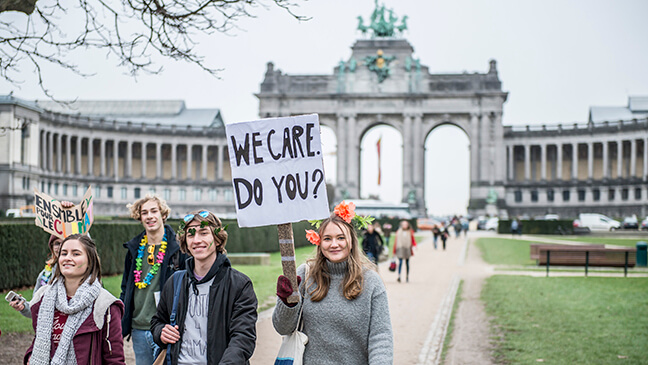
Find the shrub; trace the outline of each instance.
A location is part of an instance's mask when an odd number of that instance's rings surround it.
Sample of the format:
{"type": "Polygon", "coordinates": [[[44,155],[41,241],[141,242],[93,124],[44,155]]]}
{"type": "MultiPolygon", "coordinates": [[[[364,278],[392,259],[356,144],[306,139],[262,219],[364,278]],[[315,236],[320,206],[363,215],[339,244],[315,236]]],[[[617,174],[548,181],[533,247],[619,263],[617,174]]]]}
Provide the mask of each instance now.
{"type": "MultiPolygon", "coordinates": [[[[521,221],[523,234],[550,234],[548,235],[557,234],[573,234],[573,220],[525,220],[521,221]]],[[[511,233],[511,220],[499,220],[498,229],[498,233],[505,234],[511,233]]]]}
{"type": "MultiPolygon", "coordinates": [[[[49,235],[40,228],[35,226],[32,219],[22,222],[11,221],[0,224],[0,249],[4,256],[0,263],[0,290],[4,290],[33,285],[39,272],[43,269],[48,253],[47,243],[49,235]]],[[[91,235],[97,244],[98,252],[101,258],[103,275],[113,275],[122,273],[126,251],[122,245],[143,231],[142,225],[134,221],[103,221],[95,222],[90,230],[91,235]]],[[[239,228],[235,220],[224,220],[222,224],[229,224],[228,231],[229,237],[226,249],[231,253],[264,252],[278,252],[277,231],[276,226],[270,226],[251,228],[239,228]]],[[[311,245],[306,239],[304,231],[311,228],[310,223],[304,222],[293,223],[294,240],[296,248],[311,245]]],[[[166,222],[176,231],[180,221],[175,220],[166,222]]]]}

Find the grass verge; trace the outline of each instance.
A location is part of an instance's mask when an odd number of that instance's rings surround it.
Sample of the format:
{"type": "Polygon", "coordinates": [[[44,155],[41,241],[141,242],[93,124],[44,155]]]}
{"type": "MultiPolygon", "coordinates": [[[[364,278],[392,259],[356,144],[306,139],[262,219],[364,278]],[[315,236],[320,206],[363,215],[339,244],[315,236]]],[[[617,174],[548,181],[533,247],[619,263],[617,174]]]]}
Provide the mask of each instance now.
{"type": "Polygon", "coordinates": [[[535,260],[530,260],[530,244],[536,242],[532,241],[497,238],[481,238],[476,241],[476,245],[481,251],[482,257],[487,263],[497,265],[535,265],[535,260]]]}
{"type": "Polygon", "coordinates": [[[648,315],[648,280],[643,278],[536,278],[512,276],[493,276],[487,280],[481,296],[496,332],[503,334],[497,346],[496,354],[500,363],[530,364],[540,361],[555,364],[608,364],[623,361],[623,364],[641,364],[648,358],[648,347],[644,346],[648,339],[648,315]]]}
{"type": "Polygon", "coordinates": [[[648,241],[648,239],[636,239],[620,238],[598,237],[585,237],[581,236],[577,238],[559,238],[562,240],[581,242],[593,244],[605,244],[621,246],[635,247],[637,242],[642,241],[648,241]]]}
{"type": "Polygon", "coordinates": [[[447,352],[453,337],[456,313],[459,305],[463,298],[462,296],[463,280],[461,280],[458,287],[450,318],[443,345],[441,357],[441,363],[445,363],[446,355],[447,357],[447,352]]]}

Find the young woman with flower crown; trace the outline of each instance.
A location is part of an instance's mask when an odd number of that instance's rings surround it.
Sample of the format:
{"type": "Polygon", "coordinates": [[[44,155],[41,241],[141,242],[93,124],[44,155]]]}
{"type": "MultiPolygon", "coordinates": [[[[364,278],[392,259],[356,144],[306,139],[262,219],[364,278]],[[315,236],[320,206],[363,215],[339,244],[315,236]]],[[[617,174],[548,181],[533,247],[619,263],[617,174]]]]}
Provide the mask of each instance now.
{"type": "Polygon", "coordinates": [[[353,224],[366,225],[367,219],[355,215],[353,203],[341,202],[330,217],[322,221],[317,232],[310,230],[306,232],[308,240],[317,246],[316,256],[297,268],[300,296],[299,303],[289,304],[286,299],[293,293],[289,281],[284,275],[279,276],[277,286],[277,305],[273,314],[273,324],[278,334],[287,335],[295,331],[301,310],[304,332],[309,339],[304,352],[304,364],[393,364],[393,339],[387,297],[385,287],[373,264],[361,252],[353,224]]]}
{"type": "Polygon", "coordinates": [[[170,226],[165,224],[170,213],[170,209],[164,200],[155,195],[147,195],[128,206],[132,218],[140,222],[144,226],[144,231],[123,245],[127,250],[121,288],[120,299],[124,302],[125,312],[122,322],[122,331],[124,337],[131,335],[137,365],[151,365],[154,361],[159,348],[154,342],[150,330],[150,320],[155,313],[157,305],[155,297],[163,288],[165,283],[175,271],[184,269],[187,256],[180,251],[180,247],[176,240],[176,234],[170,226]]]}

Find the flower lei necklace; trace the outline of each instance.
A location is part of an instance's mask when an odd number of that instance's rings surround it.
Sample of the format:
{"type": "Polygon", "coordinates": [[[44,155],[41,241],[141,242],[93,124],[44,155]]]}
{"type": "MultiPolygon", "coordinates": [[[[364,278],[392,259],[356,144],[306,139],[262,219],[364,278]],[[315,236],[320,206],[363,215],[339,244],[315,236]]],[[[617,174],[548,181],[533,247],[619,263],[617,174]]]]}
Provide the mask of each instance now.
{"type": "MultiPolygon", "coordinates": [[[[375,220],[370,216],[364,216],[356,215],[355,210],[355,204],[351,202],[347,203],[343,201],[334,208],[334,213],[348,223],[353,225],[357,229],[364,229],[375,220]]],[[[320,245],[320,236],[315,230],[306,230],[306,237],[308,241],[315,245],[320,245]]],[[[321,226],[322,220],[311,220],[308,222],[317,229],[321,226]]]]}
{"type": "Polygon", "coordinates": [[[52,275],[52,267],[50,264],[46,264],[42,274],[40,280],[41,285],[47,285],[52,275]]]}
{"type": "Polygon", "coordinates": [[[167,244],[167,238],[165,233],[158,253],[156,257],[157,259],[153,264],[153,255],[156,247],[152,244],[148,249],[149,255],[147,259],[148,263],[152,266],[145,278],[143,282],[141,279],[142,269],[142,263],[145,249],[148,243],[147,235],[144,235],[141,241],[136,260],[136,267],[134,271],[134,278],[135,286],[141,289],[146,288],[157,273],[164,258],[167,244]]]}

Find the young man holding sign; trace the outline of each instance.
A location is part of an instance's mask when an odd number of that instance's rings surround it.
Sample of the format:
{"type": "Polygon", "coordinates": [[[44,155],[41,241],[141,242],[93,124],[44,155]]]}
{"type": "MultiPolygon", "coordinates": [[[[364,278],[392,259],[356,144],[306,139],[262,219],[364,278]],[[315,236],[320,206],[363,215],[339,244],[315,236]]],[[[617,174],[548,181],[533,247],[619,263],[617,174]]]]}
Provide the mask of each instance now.
{"type": "Polygon", "coordinates": [[[184,269],[186,257],[180,250],[175,233],[171,227],[165,223],[171,211],[165,201],[154,195],[147,195],[129,206],[131,217],[141,222],[145,230],[130,241],[124,244],[127,251],[121,289],[120,299],[124,302],[125,310],[122,322],[122,333],[124,337],[131,334],[137,365],[150,365],[154,362],[158,347],[153,341],[150,331],[150,321],[156,310],[159,294],[168,278],[176,271],[184,269]]]}
{"type": "Polygon", "coordinates": [[[156,342],[161,346],[167,346],[167,355],[171,357],[171,365],[180,364],[247,364],[254,351],[256,338],[257,301],[251,280],[245,275],[232,268],[226,254],[225,246],[227,242],[228,235],[219,218],[207,210],[193,212],[184,217],[184,225],[179,233],[179,239],[182,250],[189,253],[191,257],[187,261],[187,272],[176,274],[164,287],[156,313],[151,321],[151,331],[156,342]],[[175,319],[175,325],[171,325],[171,314],[175,295],[177,295],[177,307],[175,319]],[[180,279],[178,292],[174,294],[174,283],[180,279]]]}

